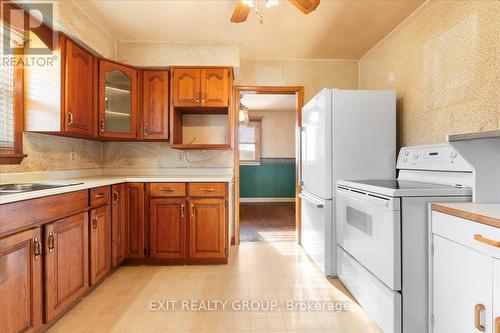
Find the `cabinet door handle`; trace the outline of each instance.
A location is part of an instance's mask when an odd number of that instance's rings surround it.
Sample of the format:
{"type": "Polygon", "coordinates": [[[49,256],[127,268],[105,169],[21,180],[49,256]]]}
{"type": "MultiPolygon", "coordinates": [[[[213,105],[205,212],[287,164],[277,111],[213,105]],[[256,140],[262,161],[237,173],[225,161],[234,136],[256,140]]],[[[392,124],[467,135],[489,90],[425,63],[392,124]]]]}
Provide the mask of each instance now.
{"type": "Polygon", "coordinates": [[[55,247],[55,237],[53,232],[50,232],[48,238],[48,245],[49,253],[51,253],[55,247]]]}
{"type": "Polygon", "coordinates": [[[113,202],[116,203],[118,202],[119,198],[119,194],[115,189],[113,192],[113,202]]]}
{"type": "Polygon", "coordinates": [[[214,188],[200,188],[201,191],[212,192],[216,191],[215,190],[214,188]]]}
{"type": "Polygon", "coordinates": [[[181,206],[181,218],[184,219],[185,215],[185,208],[183,203],[181,206]]]}
{"type": "Polygon", "coordinates": [[[100,128],[101,132],[104,132],[105,122],[104,118],[101,118],[100,124],[100,128]]]}
{"type": "Polygon", "coordinates": [[[500,316],[496,318],[495,321],[495,333],[500,333],[500,316]]]}
{"type": "Polygon", "coordinates": [[[485,326],[481,324],[481,313],[485,311],[485,306],[482,304],[476,304],[474,310],[474,322],[475,328],[481,332],[485,332],[485,326]]]}
{"type": "Polygon", "coordinates": [[[74,122],[74,116],[72,112],[68,112],[68,126],[72,126],[74,122]]]}
{"type": "Polygon", "coordinates": [[[479,234],[475,234],[474,237],[475,240],[486,244],[495,247],[500,248],[500,241],[496,241],[491,239],[486,238],[479,234]]]}
{"type": "Polygon", "coordinates": [[[169,187],[167,188],[162,187],[161,189],[160,187],[160,191],[165,192],[174,192],[174,189],[169,187]]]}
{"type": "Polygon", "coordinates": [[[149,133],[149,128],[147,123],[145,122],[143,126],[143,131],[144,135],[148,135],[149,133]]]}
{"type": "Polygon", "coordinates": [[[198,104],[200,101],[201,92],[199,91],[197,92],[196,93],[196,94],[195,100],[198,104]]]}
{"type": "Polygon", "coordinates": [[[193,203],[191,206],[191,216],[193,216],[194,218],[195,214],[195,207],[193,203]]]}
{"type": "Polygon", "coordinates": [[[202,92],[201,95],[201,101],[204,103],[206,99],[206,92],[202,92]]]}
{"type": "Polygon", "coordinates": [[[97,226],[98,218],[94,216],[92,220],[92,227],[93,229],[97,229],[97,226]]]}
{"type": "Polygon", "coordinates": [[[33,241],[34,247],[34,259],[37,260],[41,254],[41,243],[38,238],[39,237],[35,237],[33,241]]]}

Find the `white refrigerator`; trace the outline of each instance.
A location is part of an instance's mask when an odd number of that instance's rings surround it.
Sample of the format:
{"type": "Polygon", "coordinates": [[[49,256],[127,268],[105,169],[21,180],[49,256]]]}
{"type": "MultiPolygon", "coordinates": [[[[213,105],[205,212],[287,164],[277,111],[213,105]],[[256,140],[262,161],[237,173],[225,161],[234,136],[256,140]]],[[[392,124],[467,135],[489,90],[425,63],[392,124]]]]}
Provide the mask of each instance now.
{"type": "Polygon", "coordinates": [[[337,180],[378,179],[394,179],[396,170],[396,100],[394,91],[371,91],[328,89],[324,88],[302,108],[301,147],[301,161],[300,168],[302,193],[301,198],[301,244],[305,251],[325,275],[336,276],[335,215],[335,184],[337,180]]]}

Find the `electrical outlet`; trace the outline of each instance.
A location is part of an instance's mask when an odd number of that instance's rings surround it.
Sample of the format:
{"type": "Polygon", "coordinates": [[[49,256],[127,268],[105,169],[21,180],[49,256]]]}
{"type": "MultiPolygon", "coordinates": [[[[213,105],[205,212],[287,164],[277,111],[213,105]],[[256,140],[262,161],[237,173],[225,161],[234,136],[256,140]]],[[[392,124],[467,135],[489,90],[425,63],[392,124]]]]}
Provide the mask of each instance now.
{"type": "Polygon", "coordinates": [[[184,153],[183,152],[179,152],[178,155],[178,160],[182,160],[180,161],[184,160],[184,153]]]}

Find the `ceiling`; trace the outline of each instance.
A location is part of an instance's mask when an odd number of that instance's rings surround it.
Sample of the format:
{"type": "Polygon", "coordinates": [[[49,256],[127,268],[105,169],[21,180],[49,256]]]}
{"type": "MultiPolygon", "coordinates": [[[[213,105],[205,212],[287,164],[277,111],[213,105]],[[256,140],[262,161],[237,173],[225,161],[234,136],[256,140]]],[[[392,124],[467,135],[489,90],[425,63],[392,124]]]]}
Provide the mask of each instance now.
{"type": "Polygon", "coordinates": [[[296,95],[284,94],[242,94],[242,98],[240,100],[246,107],[247,105],[249,111],[295,111],[296,109],[297,98],[296,95]]]}
{"type": "Polygon", "coordinates": [[[305,15],[287,1],[281,0],[277,7],[270,9],[264,8],[264,23],[260,25],[256,14],[251,12],[246,23],[230,23],[230,18],[237,0],[215,0],[181,1],[177,0],[145,1],[76,0],[75,2],[91,16],[114,38],[119,41],[194,41],[231,42],[239,44],[242,58],[272,58],[337,59],[358,59],[421,5],[425,0],[322,0],[315,12],[305,15]]]}

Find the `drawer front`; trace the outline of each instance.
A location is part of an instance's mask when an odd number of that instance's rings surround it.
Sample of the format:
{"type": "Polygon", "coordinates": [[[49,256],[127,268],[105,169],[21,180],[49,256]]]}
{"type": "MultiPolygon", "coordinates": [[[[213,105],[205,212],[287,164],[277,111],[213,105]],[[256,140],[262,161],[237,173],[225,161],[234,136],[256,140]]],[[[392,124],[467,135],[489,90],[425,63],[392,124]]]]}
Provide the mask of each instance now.
{"type": "Polygon", "coordinates": [[[340,247],[337,247],[337,270],[339,278],[354,297],[381,329],[385,333],[401,333],[402,317],[402,299],[401,294],[390,289],[371,273],[362,265],[340,247]]]}
{"type": "Polygon", "coordinates": [[[189,195],[195,197],[226,197],[226,183],[189,183],[189,195]]]}
{"type": "Polygon", "coordinates": [[[439,212],[432,211],[432,233],[443,237],[458,243],[500,259],[500,247],[498,247],[498,242],[500,242],[500,228],[497,228],[457,217],[439,212]]]}
{"type": "Polygon", "coordinates": [[[103,187],[99,187],[90,189],[90,203],[91,207],[96,207],[105,204],[109,203],[110,195],[110,186],[101,186],[103,187]]]}
{"type": "Polygon", "coordinates": [[[150,183],[150,196],[155,197],[182,197],[186,195],[185,183],[150,183]]]}

